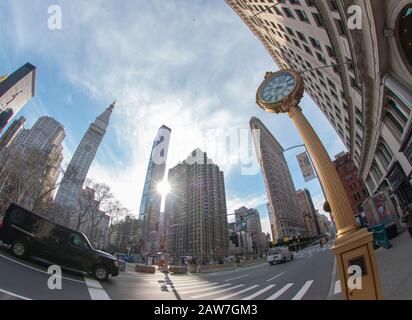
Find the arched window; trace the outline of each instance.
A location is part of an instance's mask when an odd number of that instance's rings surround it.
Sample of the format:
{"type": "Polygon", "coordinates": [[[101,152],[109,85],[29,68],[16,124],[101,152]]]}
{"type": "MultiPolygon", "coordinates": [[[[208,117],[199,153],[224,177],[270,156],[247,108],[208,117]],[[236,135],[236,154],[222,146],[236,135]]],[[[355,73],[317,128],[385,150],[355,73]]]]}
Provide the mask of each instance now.
{"type": "Polygon", "coordinates": [[[402,55],[405,61],[408,65],[411,71],[412,69],[412,4],[409,4],[401,11],[398,22],[398,36],[400,48],[401,52],[402,50],[402,55]]]}
{"type": "Polygon", "coordinates": [[[380,180],[383,174],[382,173],[380,169],[375,161],[373,161],[372,164],[371,169],[371,173],[373,177],[377,184],[380,180]]]}
{"type": "Polygon", "coordinates": [[[378,146],[378,150],[377,152],[378,158],[384,167],[388,167],[393,158],[393,152],[389,149],[387,145],[383,139],[382,138],[378,146]]]}

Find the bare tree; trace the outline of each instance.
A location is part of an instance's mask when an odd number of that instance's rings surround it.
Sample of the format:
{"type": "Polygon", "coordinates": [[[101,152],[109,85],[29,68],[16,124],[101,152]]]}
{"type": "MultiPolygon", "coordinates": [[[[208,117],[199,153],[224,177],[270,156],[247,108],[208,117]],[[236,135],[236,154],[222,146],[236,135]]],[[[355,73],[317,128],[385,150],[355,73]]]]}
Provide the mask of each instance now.
{"type": "Polygon", "coordinates": [[[38,149],[27,147],[23,153],[7,148],[3,149],[0,155],[0,210],[4,211],[12,201],[23,206],[30,210],[35,210],[41,213],[51,207],[53,194],[59,184],[57,181],[60,171],[59,165],[61,161],[59,161],[60,154],[57,152],[52,152],[48,154],[41,153],[38,149]]]}

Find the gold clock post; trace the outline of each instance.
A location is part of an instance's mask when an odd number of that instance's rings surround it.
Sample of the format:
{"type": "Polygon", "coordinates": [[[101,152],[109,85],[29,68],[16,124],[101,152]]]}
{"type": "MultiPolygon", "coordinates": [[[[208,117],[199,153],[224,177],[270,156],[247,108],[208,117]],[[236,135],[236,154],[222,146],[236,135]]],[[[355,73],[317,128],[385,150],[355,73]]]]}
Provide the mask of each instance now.
{"type": "Polygon", "coordinates": [[[277,113],[287,113],[294,123],[306,147],[317,170],[319,178],[334,216],[338,232],[332,249],[336,257],[339,271],[343,298],[349,300],[358,300],[362,299],[369,300],[382,299],[380,284],[380,280],[372,243],[373,239],[372,234],[356,225],[350,202],[336,169],[321,141],[298,105],[303,95],[304,87],[302,76],[293,70],[283,70],[276,73],[267,73],[264,81],[257,92],[257,104],[268,112],[277,113]],[[268,101],[261,97],[261,92],[271,78],[277,77],[284,72],[294,76],[295,82],[293,91],[287,96],[278,101],[268,101]]]}

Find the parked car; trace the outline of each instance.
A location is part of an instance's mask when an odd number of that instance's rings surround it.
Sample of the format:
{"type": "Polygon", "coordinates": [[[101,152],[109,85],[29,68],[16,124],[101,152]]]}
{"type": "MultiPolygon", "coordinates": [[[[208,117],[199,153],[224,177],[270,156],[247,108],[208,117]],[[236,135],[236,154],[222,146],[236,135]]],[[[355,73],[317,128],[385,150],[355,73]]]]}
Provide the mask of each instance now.
{"type": "Polygon", "coordinates": [[[290,261],[294,259],[294,256],[292,252],[286,247],[276,247],[274,248],[270,248],[269,251],[267,258],[267,262],[271,265],[280,262],[290,261]]]}
{"type": "Polygon", "coordinates": [[[109,275],[116,276],[119,274],[119,267],[118,260],[113,256],[105,252],[94,249],[86,236],[82,233],[59,225],[43,217],[15,204],[11,204],[7,210],[2,221],[0,221],[0,240],[10,246],[11,251],[16,257],[23,258],[30,257],[39,258],[53,264],[61,266],[62,268],[94,275],[99,280],[106,280],[109,275]]]}

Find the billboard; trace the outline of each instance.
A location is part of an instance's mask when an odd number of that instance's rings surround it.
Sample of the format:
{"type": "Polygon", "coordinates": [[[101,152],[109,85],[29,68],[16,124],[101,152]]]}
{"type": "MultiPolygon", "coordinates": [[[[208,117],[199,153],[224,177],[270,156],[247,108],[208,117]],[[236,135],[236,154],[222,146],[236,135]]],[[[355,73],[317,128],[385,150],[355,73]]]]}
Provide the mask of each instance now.
{"type": "Polygon", "coordinates": [[[315,178],[316,178],[315,172],[311,163],[308,155],[307,152],[303,152],[303,153],[297,155],[297,159],[303,175],[305,182],[307,182],[315,178]]]}

